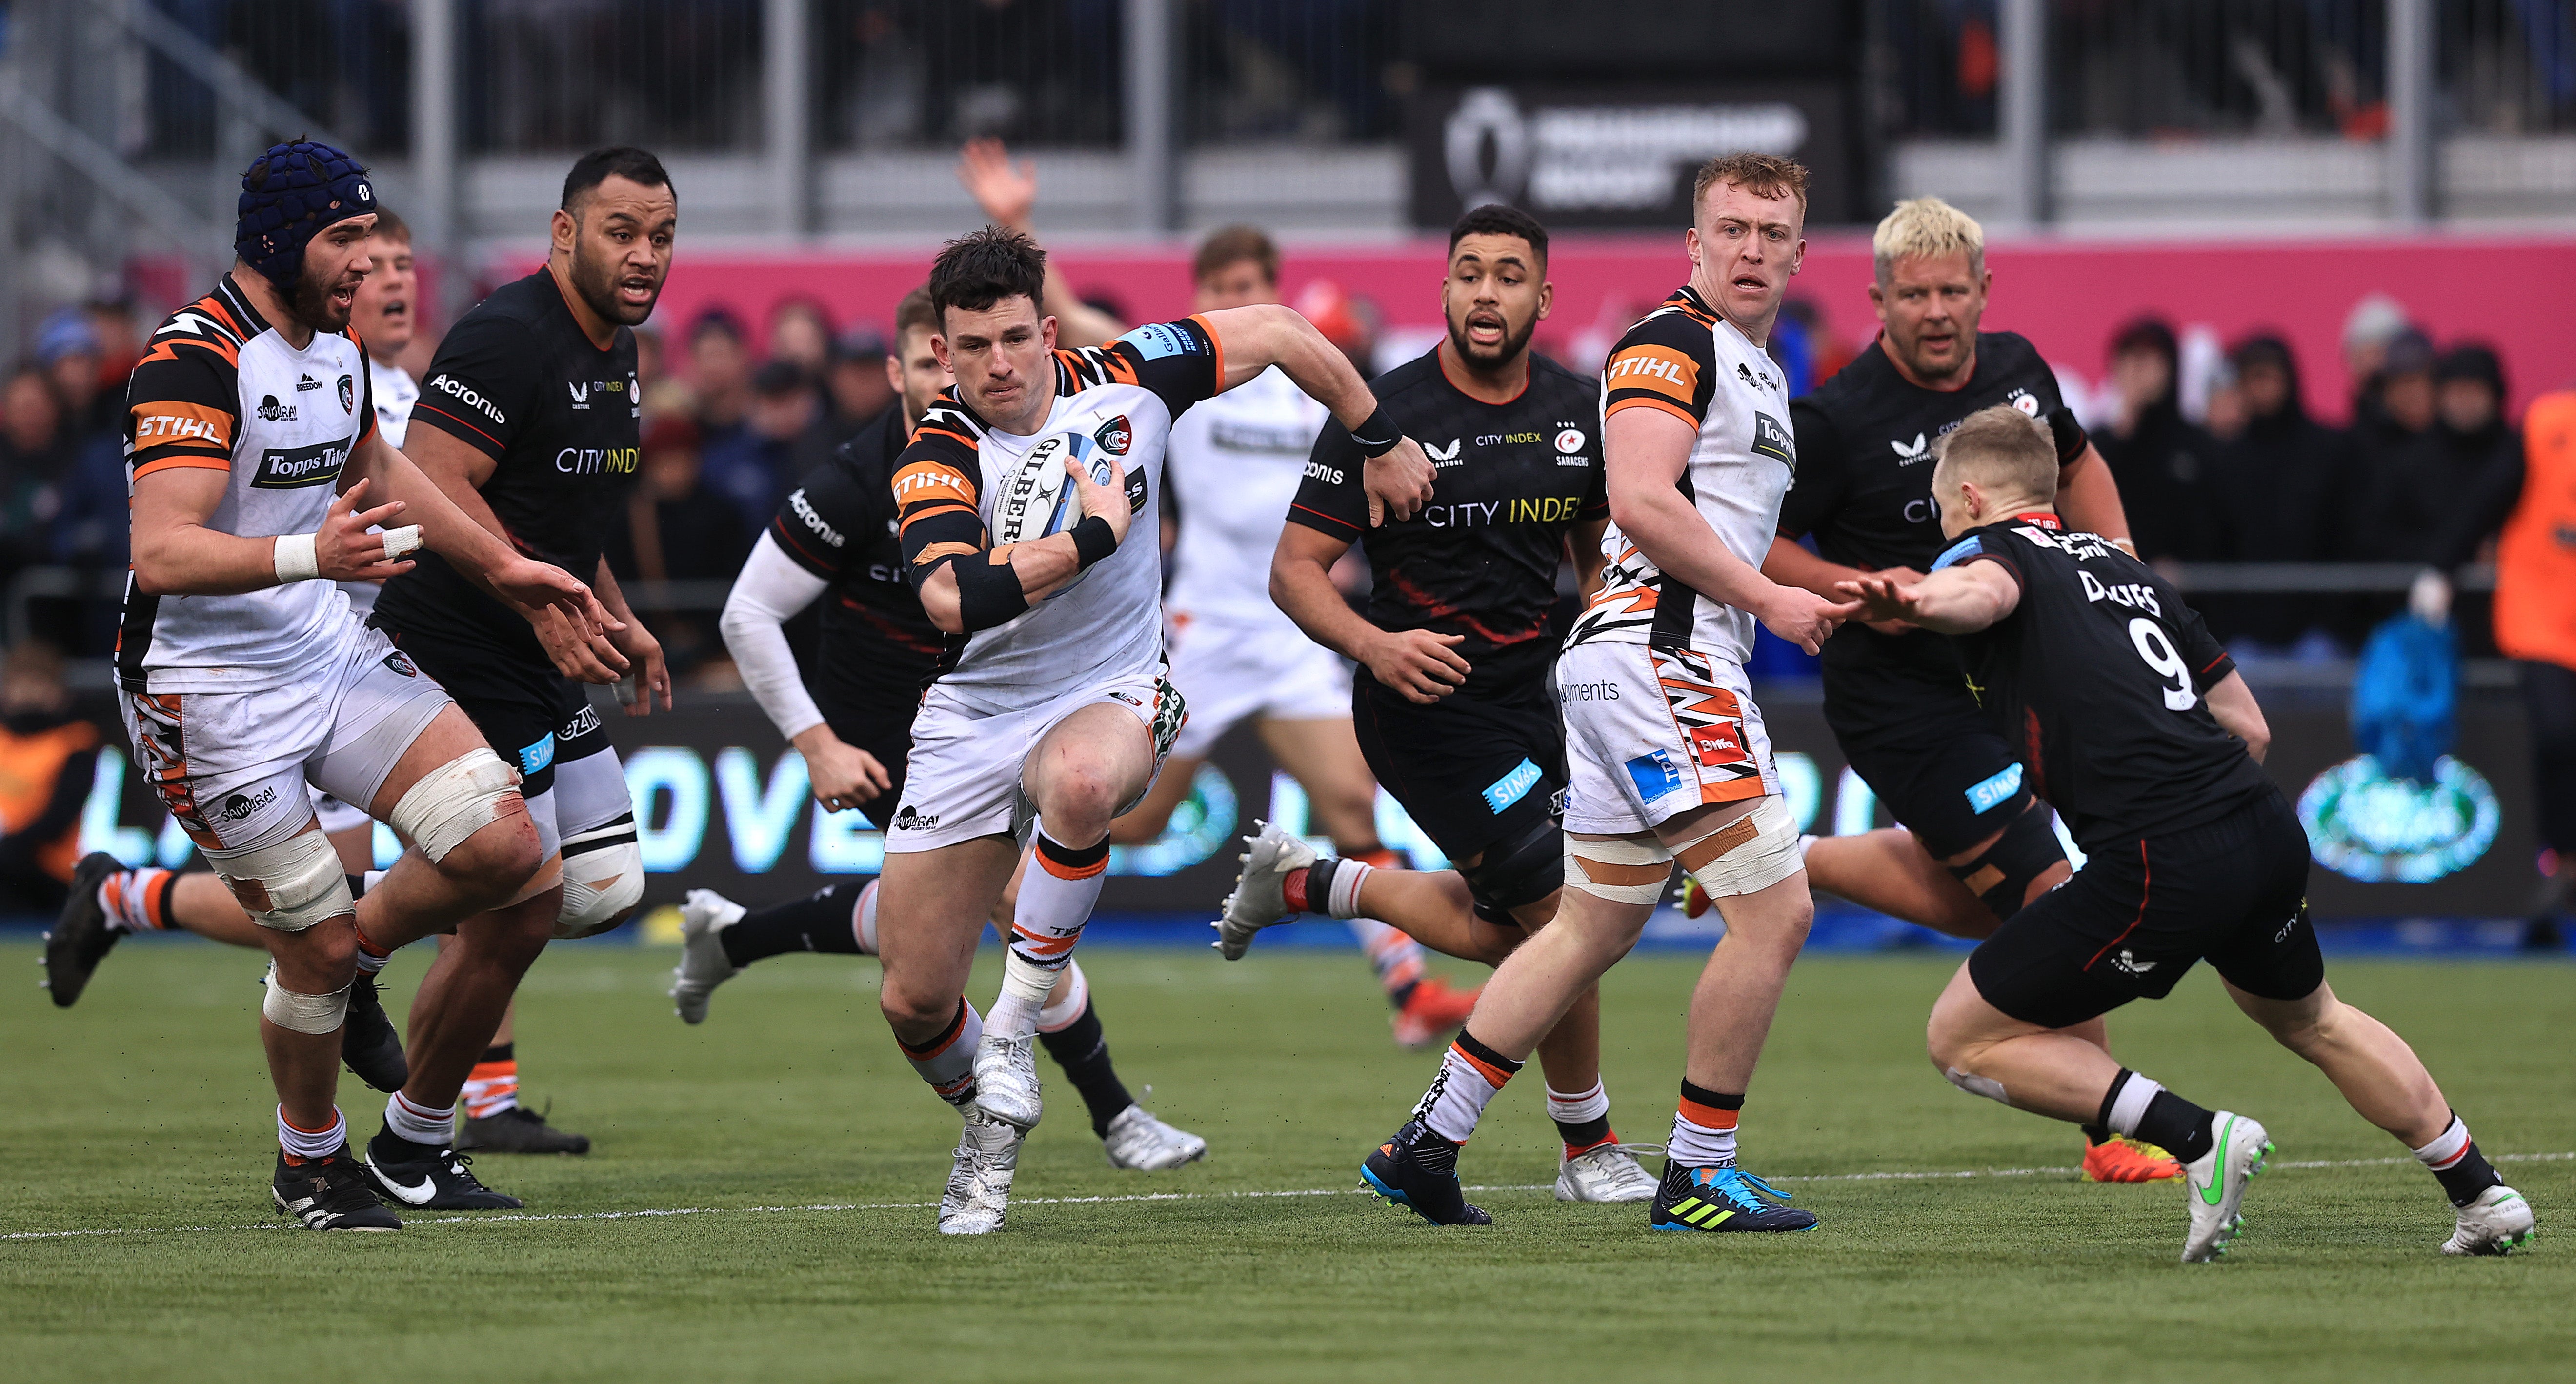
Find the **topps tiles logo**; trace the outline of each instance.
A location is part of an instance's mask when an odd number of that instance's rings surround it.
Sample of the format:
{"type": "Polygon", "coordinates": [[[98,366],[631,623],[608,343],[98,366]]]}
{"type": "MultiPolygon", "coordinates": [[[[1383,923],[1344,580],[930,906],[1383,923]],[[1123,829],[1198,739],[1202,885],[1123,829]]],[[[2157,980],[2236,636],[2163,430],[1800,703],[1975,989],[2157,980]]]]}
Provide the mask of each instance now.
{"type": "Polygon", "coordinates": [[[250,483],[255,489],[291,489],[330,484],[338,478],[348,458],[352,444],[351,440],[345,439],[293,449],[270,450],[264,453],[250,483]]]}

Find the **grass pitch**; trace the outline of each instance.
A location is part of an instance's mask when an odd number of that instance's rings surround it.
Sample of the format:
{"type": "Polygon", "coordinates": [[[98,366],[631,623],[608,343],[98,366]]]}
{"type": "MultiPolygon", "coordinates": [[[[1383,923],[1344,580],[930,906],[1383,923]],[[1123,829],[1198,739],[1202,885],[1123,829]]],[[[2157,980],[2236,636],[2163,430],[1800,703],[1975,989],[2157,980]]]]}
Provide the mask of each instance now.
{"type": "MultiPolygon", "coordinates": [[[[634,1381],[1012,1378],[1149,1380],[1704,1378],[1763,1367],[1828,1379],[2072,1380],[2178,1368],[2197,1380],[2564,1377],[2576,1355],[2576,1261],[2553,1235],[2511,1260],[2445,1260],[2448,1207],[2412,1160],[2327,1168],[2282,1164],[2405,1156],[2233,1011],[2204,970],[2168,1002],[2123,1010],[2111,1028],[2122,1055],[2191,1098],[2260,1115],[2281,1149],[2248,1198],[2249,1233],[2222,1265],[2176,1264],[2184,1213],[2175,1187],[2093,1187],[2075,1179],[2076,1133],[1954,1092],[1921,1057],[1921,1021],[1953,961],[1817,957],[1800,964],[1745,1117],[1747,1160],[1825,1218],[1818,1232],[1777,1238],[1655,1235],[1639,1209],[1559,1206],[1536,1070],[1500,1098],[1462,1168],[1497,1226],[1444,1232],[1346,1191],[1367,1145],[1398,1124],[1436,1059],[1393,1049],[1377,994],[1356,954],[1277,949],[1228,966],[1199,951],[1099,950],[1084,957],[1121,1071],[1159,1113],[1211,1140],[1209,1162],[1158,1176],[1113,1172],[1049,1062],[1051,1113],[1024,1152],[1009,1229],[980,1241],[943,1240],[932,1227],[956,1120],[920,1088],[875,1014],[873,960],[793,956],[763,963],[719,992],[704,1028],[681,1026],[660,993],[672,954],[599,945],[558,949],[530,977],[518,1041],[529,1095],[597,1143],[586,1159],[483,1158],[477,1172],[531,1204],[517,1215],[409,1213],[399,1236],[324,1236],[286,1229],[266,1211],[270,1102],[253,1031],[255,957],[178,943],[122,948],[73,1012],[55,1012],[30,985],[1,1009],[0,1232],[121,1231],[0,1241],[0,1332],[10,1379],[270,1380],[315,1369],[373,1377],[634,1381]]],[[[2576,968],[2378,963],[2335,966],[2337,989],[2410,1036],[2492,1155],[2576,1152],[2568,1035],[2576,1025],[2576,968]]],[[[1663,1135],[1694,958],[1641,954],[1607,980],[1607,1069],[1617,1127],[1640,1141],[1663,1135]]],[[[2576,1209],[2576,1160],[2500,1163],[2556,1234],[2576,1209]]],[[[380,1101],[344,1077],[341,1099],[360,1138],[375,1129],[380,1101]]],[[[0,944],[0,973],[34,978],[32,944],[0,944]]]]}

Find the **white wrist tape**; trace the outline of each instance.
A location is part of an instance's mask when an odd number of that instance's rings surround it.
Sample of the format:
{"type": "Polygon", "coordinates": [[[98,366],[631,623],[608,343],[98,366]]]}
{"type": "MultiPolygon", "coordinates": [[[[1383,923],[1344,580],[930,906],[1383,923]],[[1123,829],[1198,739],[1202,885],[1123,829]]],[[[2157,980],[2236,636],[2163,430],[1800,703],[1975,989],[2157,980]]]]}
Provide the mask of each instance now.
{"type": "Polygon", "coordinates": [[[318,578],[320,574],[314,534],[279,535],[274,541],[273,560],[275,575],[281,584],[318,578]]]}
{"type": "Polygon", "coordinates": [[[423,546],[422,529],[420,525],[406,525],[383,531],[385,560],[390,562],[399,560],[423,546]]]}

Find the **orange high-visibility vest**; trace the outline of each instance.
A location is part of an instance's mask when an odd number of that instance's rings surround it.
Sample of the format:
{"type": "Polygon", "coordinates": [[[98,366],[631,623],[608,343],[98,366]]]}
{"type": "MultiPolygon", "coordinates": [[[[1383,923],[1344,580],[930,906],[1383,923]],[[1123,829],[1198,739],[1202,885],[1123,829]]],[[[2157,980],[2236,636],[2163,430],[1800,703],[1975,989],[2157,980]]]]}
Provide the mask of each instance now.
{"type": "MultiPolygon", "coordinates": [[[[96,728],[85,720],[75,720],[25,737],[0,728],[0,827],[13,833],[39,816],[51,798],[66,761],[74,754],[98,748],[101,738],[96,728]]],[[[53,877],[68,882],[78,857],[78,825],[75,821],[57,840],[43,844],[35,855],[40,865],[53,877]]]]}
{"type": "Polygon", "coordinates": [[[2494,632],[2499,649],[2508,657],[2549,662],[2576,669],[2576,391],[2558,391],[2534,400],[2525,418],[2526,478],[2519,502],[2502,531],[2497,552],[2497,588],[2494,601],[2494,632]]]}

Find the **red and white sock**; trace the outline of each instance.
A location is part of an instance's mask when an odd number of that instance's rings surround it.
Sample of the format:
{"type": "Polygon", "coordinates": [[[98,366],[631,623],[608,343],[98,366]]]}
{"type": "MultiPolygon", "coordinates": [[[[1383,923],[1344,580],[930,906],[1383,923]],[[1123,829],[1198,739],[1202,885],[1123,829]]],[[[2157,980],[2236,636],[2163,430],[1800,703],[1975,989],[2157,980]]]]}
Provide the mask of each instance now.
{"type": "Polygon", "coordinates": [[[941,1099],[961,1109],[974,1101],[973,1057],[983,1029],[982,1016],[962,998],[949,1026],[927,1044],[917,1047],[897,1041],[910,1064],[941,1099]]]}
{"type": "Polygon", "coordinates": [[[1472,1134],[1487,1104],[1525,1063],[1507,1058],[1462,1030],[1443,1056],[1440,1071],[1413,1113],[1431,1133],[1454,1144],[1463,1144],[1472,1134]]]}
{"type": "Polygon", "coordinates": [[[1002,990],[986,1025],[1004,1037],[1021,1038],[1035,1032],[1038,1012],[1045,1004],[1060,971],[1070,959],[1100,893],[1110,848],[1106,837],[1089,847],[1070,847],[1049,836],[1042,818],[1038,825],[1034,855],[1037,868],[1025,872],[1015,910],[1002,990]]]}
{"type": "Polygon", "coordinates": [[[385,1114],[386,1128],[398,1137],[415,1143],[442,1148],[452,1143],[455,1107],[451,1105],[443,1109],[424,1108],[407,1099],[403,1093],[397,1092],[388,1098],[385,1114]]]}
{"type": "Polygon", "coordinates": [[[100,883],[97,900],[113,930],[125,932],[166,931],[175,926],[168,910],[177,873],[154,866],[111,874],[100,883]]]}
{"type": "Polygon", "coordinates": [[[461,1092],[461,1099],[468,1119],[489,1118],[517,1107],[519,1083],[513,1044],[504,1043],[490,1046],[471,1070],[461,1092]]]}
{"type": "Polygon", "coordinates": [[[319,1130],[306,1130],[293,1125],[285,1115],[281,1104],[275,1113],[279,1143],[290,1164],[326,1157],[341,1147],[346,1141],[345,1121],[335,1105],[329,1126],[319,1130]]]}
{"type": "Polygon", "coordinates": [[[1597,1077],[1588,1090],[1571,1094],[1558,1091],[1551,1084],[1547,1089],[1547,1113],[1560,1130],[1566,1159],[1571,1159],[1606,1144],[1616,1143],[1616,1136],[1607,1118],[1610,1107],[1605,1084],[1597,1077]]]}

